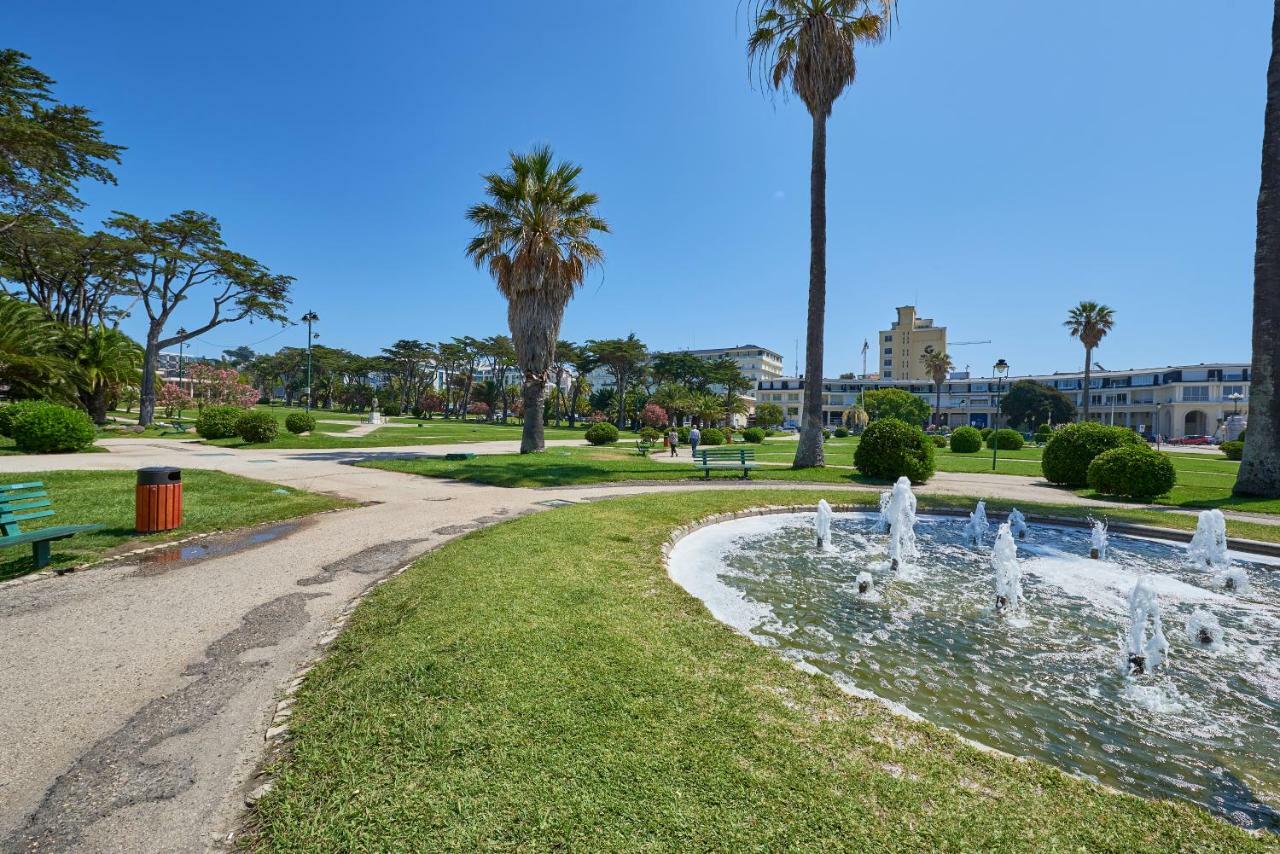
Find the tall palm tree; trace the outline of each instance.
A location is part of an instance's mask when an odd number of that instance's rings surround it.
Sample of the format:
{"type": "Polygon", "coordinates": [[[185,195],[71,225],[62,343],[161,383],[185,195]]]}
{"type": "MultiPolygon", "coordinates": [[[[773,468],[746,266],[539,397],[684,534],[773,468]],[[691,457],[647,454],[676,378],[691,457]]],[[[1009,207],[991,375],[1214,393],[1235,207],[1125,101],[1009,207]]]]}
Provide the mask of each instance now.
{"type": "Polygon", "coordinates": [[[70,368],[58,350],[63,327],[48,318],[40,308],[24,301],[0,294],[0,382],[10,386],[10,395],[45,397],[65,399],[75,392],[66,379],[70,368]]]}
{"type": "Polygon", "coordinates": [[[936,402],[934,412],[934,428],[940,427],[940,418],[942,385],[954,369],[954,364],[950,356],[946,353],[929,349],[923,353],[920,360],[926,373],[928,373],[935,386],[936,402]]]}
{"type": "Polygon", "coordinates": [[[1265,110],[1261,181],[1257,212],[1257,233],[1256,240],[1249,425],[1246,436],[1245,447],[1234,491],[1240,495],[1280,498],[1280,409],[1275,396],[1275,384],[1280,373],[1280,0],[1276,0],[1272,33],[1272,52],[1267,75],[1267,101],[1265,110]]]}
{"type": "Polygon", "coordinates": [[[524,375],[521,394],[524,411],[521,454],[544,450],[543,398],[565,307],[590,268],[603,262],[603,251],[594,241],[595,233],[608,233],[608,225],[596,212],[598,195],[578,189],[581,167],[568,162],[555,163],[551,148],[542,146],[527,154],[512,153],[507,171],[485,176],[487,200],[470,208],[466,216],[479,230],[465,251],[477,266],[486,265],[508,303],[508,320],[518,364],[524,375]]]}
{"type": "Polygon", "coordinates": [[[127,385],[137,385],[140,380],[144,354],[141,346],[118,329],[100,325],[85,331],[75,328],[67,331],[66,349],[72,366],[71,377],[77,388],[80,401],[95,423],[102,424],[107,421],[107,408],[117,389],[127,385]]]}
{"type": "Polygon", "coordinates": [[[1068,318],[1064,323],[1070,335],[1081,342],[1085,350],[1084,383],[1082,414],[1082,421],[1089,421],[1091,390],[1091,372],[1093,364],[1092,353],[1114,326],[1114,312],[1109,306],[1091,301],[1082,301],[1069,311],[1068,318]]]}
{"type": "Polygon", "coordinates": [[[805,105],[812,119],[810,268],[806,344],[804,415],[794,464],[796,468],[824,466],[823,437],[823,371],[826,280],[826,168],[827,122],[837,98],[854,82],[856,75],[855,45],[878,43],[888,36],[896,0],[759,0],[754,7],[755,29],[748,42],[748,60],[766,86],[795,93],[805,105]]]}

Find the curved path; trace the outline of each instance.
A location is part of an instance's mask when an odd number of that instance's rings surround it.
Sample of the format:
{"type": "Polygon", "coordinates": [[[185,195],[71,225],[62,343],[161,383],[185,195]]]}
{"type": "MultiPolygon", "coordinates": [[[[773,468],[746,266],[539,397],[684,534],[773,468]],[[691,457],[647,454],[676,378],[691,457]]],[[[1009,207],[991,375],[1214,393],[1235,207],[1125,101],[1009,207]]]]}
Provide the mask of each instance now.
{"type": "MultiPolygon", "coordinates": [[[[367,502],[364,506],[276,527],[276,538],[206,559],[168,563],[132,558],[92,570],[0,588],[0,769],[0,851],[187,851],[219,848],[227,831],[236,825],[279,694],[294,673],[310,659],[344,607],[372,583],[440,544],[469,530],[568,501],[691,488],[862,489],[866,487],[773,482],[627,483],[536,490],[489,487],[353,467],[347,462],[383,453],[510,452],[512,443],[325,451],[231,451],[183,441],[124,439],[106,441],[112,452],[50,458],[0,457],[0,474],[56,468],[127,470],[152,464],[213,469],[367,502]]],[[[1092,503],[1007,476],[939,475],[924,492],[1092,503]]]]}

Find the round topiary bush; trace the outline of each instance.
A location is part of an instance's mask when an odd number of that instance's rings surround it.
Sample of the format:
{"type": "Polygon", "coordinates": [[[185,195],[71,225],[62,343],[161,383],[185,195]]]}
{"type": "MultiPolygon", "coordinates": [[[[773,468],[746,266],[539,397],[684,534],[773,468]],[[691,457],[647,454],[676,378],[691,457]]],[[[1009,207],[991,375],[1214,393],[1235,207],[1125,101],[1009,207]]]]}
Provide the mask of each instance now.
{"type": "Polygon", "coordinates": [[[970,426],[962,426],[953,431],[949,437],[950,449],[957,453],[974,453],[980,451],[982,444],[982,435],[978,430],[970,426]]]}
{"type": "Polygon", "coordinates": [[[757,444],[763,443],[765,438],[765,431],[761,428],[755,426],[744,431],[743,438],[746,442],[757,444]]]}
{"type": "Polygon", "coordinates": [[[650,442],[656,442],[661,439],[662,434],[656,429],[652,427],[644,427],[639,432],[640,439],[650,442]]]}
{"type": "Polygon", "coordinates": [[[1147,499],[1168,493],[1176,483],[1176,472],[1170,459],[1164,454],[1157,452],[1144,444],[1115,448],[1099,454],[1088,466],[1087,477],[1089,486],[1099,493],[1124,497],[1147,499]]]}
{"type": "Polygon", "coordinates": [[[236,433],[247,443],[255,444],[271,442],[278,436],[279,423],[272,413],[258,410],[250,410],[243,413],[236,423],[236,433]]]}
{"type": "Polygon", "coordinates": [[[1219,448],[1228,460],[1233,460],[1238,461],[1242,459],[1244,447],[1244,442],[1237,440],[1222,442],[1219,448]]]}
{"type": "Polygon", "coordinates": [[[79,451],[91,445],[95,436],[95,428],[89,416],[82,410],[43,402],[42,406],[24,406],[11,421],[10,430],[19,451],[26,453],[66,453],[79,451]]]}
{"type": "Polygon", "coordinates": [[[681,443],[688,443],[690,435],[691,428],[687,426],[681,426],[677,428],[678,438],[681,443]]]}
{"type": "Polygon", "coordinates": [[[0,406],[0,436],[13,438],[13,423],[22,413],[42,407],[53,405],[47,401],[41,400],[24,400],[0,406]]]}
{"type": "Polygon", "coordinates": [[[607,422],[600,422],[593,425],[587,429],[584,435],[585,439],[592,445],[603,445],[617,442],[619,438],[619,432],[616,426],[607,422]]]}
{"type": "Polygon", "coordinates": [[[990,436],[994,432],[992,428],[988,427],[985,427],[980,430],[981,439],[985,442],[990,436]]]}
{"type": "Polygon", "coordinates": [[[850,433],[848,429],[844,427],[838,427],[834,429],[833,433],[836,438],[844,438],[849,437],[850,433]]]}
{"type": "Polygon", "coordinates": [[[1021,450],[1024,446],[1024,438],[1019,432],[1009,428],[1002,428],[994,432],[987,438],[986,443],[989,450],[998,446],[999,450],[1021,450]]]}
{"type": "Polygon", "coordinates": [[[219,439],[232,438],[238,435],[237,428],[237,423],[246,410],[239,407],[226,405],[205,406],[200,412],[196,420],[195,427],[198,435],[206,439],[219,439]]]}
{"type": "Polygon", "coordinates": [[[314,416],[306,412],[295,412],[288,415],[285,420],[285,427],[291,433],[297,435],[310,432],[316,428],[317,422],[314,416]]]}
{"type": "Polygon", "coordinates": [[[1054,430],[1047,424],[1041,424],[1034,432],[1035,441],[1040,444],[1046,444],[1052,436],[1054,430]]]}
{"type": "Polygon", "coordinates": [[[386,417],[397,417],[401,415],[401,408],[399,403],[389,402],[382,406],[382,414],[386,417]]]}
{"type": "Polygon", "coordinates": [[[935,447],[940,448],[948,448],[948,437],[940,434],[932,434],[930,437],[935,447]]]}
{"type": "Polygon", "coordinates": [[[726,443],[725,434],[720,430],[716,428],[707,428],[701,431],[701,444],[709,446],[720,445],[726,443]]]}
{"type": "Polygon", "coordinates": [[[1043,452],[1042,469],[1046,479],[1053,483],[1071,486],[1083,486],[1088,484],[1088,468],[1094,458],[1106,451],[1117,448],[1135,446],[1146,447],[1145,441],[1133,431],[1123,427],[1111,427],[1090,421],[1065,426],[1056,430],[1043,452]]]}
{"type": "Polygon", "coordinates": [[[931,439],[920,429],[895,419],[883,419],[871,422],[863,433],[854,454],[854,463],[858,470],[869,477],[890,481],[906,475],[913,483],[923,483],[931,477],[935,470],[935,446],[931,439]]]}

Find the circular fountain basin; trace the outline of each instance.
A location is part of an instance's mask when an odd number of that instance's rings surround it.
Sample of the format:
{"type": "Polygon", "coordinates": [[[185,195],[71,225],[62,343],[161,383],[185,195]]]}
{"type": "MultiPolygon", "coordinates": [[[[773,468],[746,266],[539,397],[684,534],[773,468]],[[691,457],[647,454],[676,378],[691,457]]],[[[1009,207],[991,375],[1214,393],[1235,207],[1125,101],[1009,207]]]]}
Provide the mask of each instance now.
{"type": "Polygon", "coordinates": [[[747,517],[702,528],[679,540],[669,556],[671,578],[705,603],[715,617],[803,666],[818,670],[855,693],[866,693],[1000,751],[1044,760],[1065,770],[1142,796],[1178,798],[1194,802],[1246,828],[1280,831],[1280,570],[1277,560],[1232,552],[1233,564],[1249,573],[1249,590],[1240,594],[1223,589],[1221,577],[1187,564],[1184,545],[1111,534],[1105,560],[1090,560],[1088,531],[1035,524],[1017,545],[1025,604],[1014,612],[996,610],[991,558],[994,529],[981,547],[973,546],[963,518],[922,517],[916,527],[919,556],[894,572],[889,568],[887,535],[875,531],[875,514],[836,513],[826,549],[815,547],[814,513],[747,517]],[[1142,576],[1150,574],[1170,644],[1164,668],[1136,677],[1127,672],[1128,595],[1142,576]],[[1200,631],[1206,611],[1216,620],[1217,634],[1206,644],[1200,631]],[[858,575],[867,571],[875,579],[868,594],[859,595],[858,575]]]}

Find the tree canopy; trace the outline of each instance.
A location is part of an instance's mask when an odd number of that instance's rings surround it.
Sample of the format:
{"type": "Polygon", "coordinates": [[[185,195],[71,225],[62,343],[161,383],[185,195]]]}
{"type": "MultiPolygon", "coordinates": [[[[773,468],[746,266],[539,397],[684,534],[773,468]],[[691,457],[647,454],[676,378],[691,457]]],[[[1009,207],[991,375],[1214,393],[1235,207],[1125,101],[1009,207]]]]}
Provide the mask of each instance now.
{"type": "Polygon", "coordinates": [[[1000,410],[1008,418],[1011,425],[1031,430],[1045,423],[1063,424],[1073,421],[1076,415],[1076,407],[1066,395],[1056,389],[1032,380],[1019,380],[1012,385],[1000,404],[1000,410]]]}
{"type": "Polygon", "coordinates": [[[888,418],[896,419],[915,426],[923,425],[929,417],[930,411],[929,405],[917,396],[898,388],[887,388],[865,392],[863,405],[870,420],[875,421],[888,418]]]}

